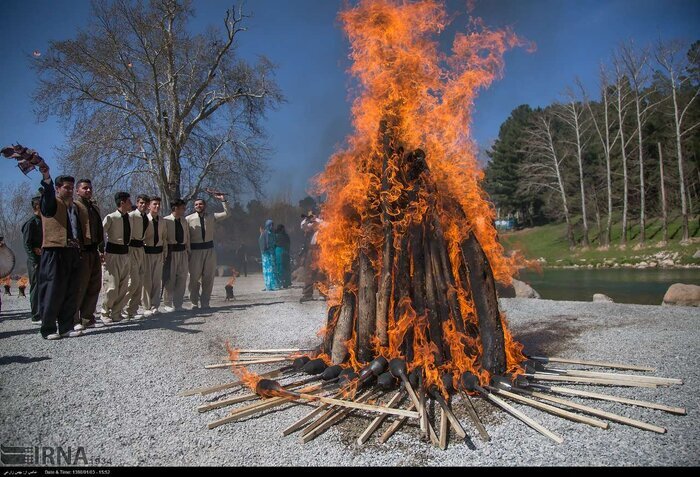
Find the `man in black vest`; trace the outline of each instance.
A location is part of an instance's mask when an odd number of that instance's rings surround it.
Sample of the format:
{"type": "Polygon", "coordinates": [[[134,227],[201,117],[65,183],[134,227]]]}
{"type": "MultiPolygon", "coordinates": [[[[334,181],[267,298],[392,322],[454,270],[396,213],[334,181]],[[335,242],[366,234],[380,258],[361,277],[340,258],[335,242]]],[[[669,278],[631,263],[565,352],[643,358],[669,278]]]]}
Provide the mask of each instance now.
{"type": "Polygon", "coordinates": [[[74,330],[81,330],[85,328],[93,328],[95,324],[95,313],[102,284],[102,258],[101,254],[104,250],[104,233],[100,211],[93,199],[93,190],[91,181],[87,179],[80,179],[77,184],[77,203],[82,204],[87,209],[89,221],[90,239],[83,242],[78,297],[77,296],[78,310],[74,319],[74,330]]]}
{"type": "Polygon", "coordinates": [[[27,262],[30,290],[30,297],[31,319],[32,323],[40,324],[41,320],[38,303],[38,285],[39,267],[42,250],[43,235],[40,206],[41,196],[32,197],[31,203],[33,211],[33,216],[22,225],[23,243],[27,257],[27,262]]]}
{"type": "Polygon", "coordinates": [[[41,334],[45,339],[56,340],[65,337],[79,336],[83,332],[73,330],[73,319],[78,306],[77,299],[81,244],[89,232],[86,228],[88,221],[87,215],[73,201],[74,178],[69,176],[58,176],[55,181],[55,189],[50,174],[49,168],[45,163],[38,167],[43,176],[42,184],[45,189],[40,202],[43,232],[43,242],[40,266],[39,287],[39,311],[42,319],[41,334]]]}

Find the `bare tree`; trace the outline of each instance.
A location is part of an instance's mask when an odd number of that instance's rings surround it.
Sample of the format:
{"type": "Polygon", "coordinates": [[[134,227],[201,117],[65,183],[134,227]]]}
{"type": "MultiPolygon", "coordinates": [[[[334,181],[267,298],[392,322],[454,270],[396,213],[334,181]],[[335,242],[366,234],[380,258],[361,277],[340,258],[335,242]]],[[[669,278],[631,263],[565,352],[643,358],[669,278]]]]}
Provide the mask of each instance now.
{"type": "Polygon", "coordinates": [[[576,245],[575,241],[563,176],[562,165],[566,157],[559,149],[554,134],[552,115],[546,111],[536,115],[533,119],[532,127],[528,129],[523,148],[527,159],[521,166],[523,181],[520,186],[525,192],[536,191],[547,189],[559,194],[562,204],[563,212],[567,227],[567,239],[571,249],[576,245]]]}
{"type": "Polygon", "coordinates": [[[643,127],[652,110],[659,102],[649,102],[649,98],[656,90],[646,87],[649,79],[649,62],[650,54],[647,48],[637,48],[631,41],[620,46],[620,58],[625,67],[625,71],[630,82],[632,97],[635,109],[637,144],[640,184],[640,227],[639,244],[643,245],[646,237],[645,232],[646,219],[645,192],[643,127]]]}
{"type": "Polygon", "coordinates": [[[567,102],[555,108],[558,118],[566,124],[573,135],[573,140],[567,140],[566,143],[573,147],[575,156],[578,164],[583,228],[583,246],[589,246],[589,232],[586,203],[586,192],[584,179],[583,158],[583,153],[588,141],[588,131],[590,128],[591,119],[586,115],[586,108],[584,103],[580,102],[573,91],[574,90],[568,89],[566,94],[567,98],[567,102]]]}
{"type": "Polygon", "coordinates": [[[678,165],[683,234],[682,240],[686,242],[689,238],[688,210],[683,159],[683,137],[700,125],[700,121],[690,125],[685,125],[689,109],[700,93],[700,80],[695,85],[691,84],[691,75],[687,74],[688,65],[686,57],[682,54],[684,45],[679,41],[663,42],[659,41],[655,49],[654,55],[658,63],[663,69],[670,88],[670,95],[672,100],[676,153],[678,165]],[[684,98],[680,93],[686,86],[690,86],[690,93],[684,98]]]}
{"type": "Polygon", "coordinates": [[[611,139],[611,131],[613,124],[613,120],[611,116],[614,98],[610,90],[610,83],[605,68],[601,63],[600,70],[600,88],[602,112],[602,122],[594,112],[581,81],[576,81],[582,93],[583,100],[590,114],[591,120],[595,128],[596,134],[600,142],[604,154],[606,165],[607,207],[607,220],[606,227],[603,237],[603,245],[608,247],[611,243],[611,234],[613,210],[612,189],[611,156],[612,150],[620,137],[621,129],[618,127],[617,131],[611,139]]]}
{"type": "Polygon", "coordinates": [[[146,4],[138,0],[94,1],[91,24],[72,40],[52,41],[48,53],[36,59],[35,68],[41,80],[35,98],[40,119],[54,113],[65,121],[70,131],[69,147],[64,156],[79,169],[89,165],[111,176],[104,180],[116,183],[136,175],[145,175],[168,203],[177,198],[192,199],[206,186],[227,187],[236,192],[245,185],[260,190],[265,150],[264,133],[260,125],[260,119],[283,99],[272,77],[274,66],[263,57],[253,66],[237,57],[236,49],[246,16],[240,8],[226,11],[223,31],[212,27],[202,34],[193,35],[188,32],[188,20],[194,16],[190,0],[154,0],[146,4]]]}
{"type": "Polygon", "coordinates": [[[31,215],[32,211],[31,206],[31,202],[32,192],[37,192],[31,187],[29,187],[24,183],[17,182],[9,185],[4,184],[0,184],[0,235],[4,234],[4,238],[6,242],[14,252],[18,260],[20,270],[24,269],[23,260],[19,257],[25,257],[24,250],[22,246],[22,235],[21,226],[31,215]]]}
{"type": "Polygon", "coordinates": [[[623,67],[617,55],[613,56],[613,63],[615,71],[615,106],[618,118],[618,132],[620,136],[620,144],[621,158],[623,173],[623,211],[622,215],[620,244],[623,248],[627,245],[628,231],[629,191],[629,181],[627,155],[627,147],[634,136],[632,134],[625,140],[625,121],[628,109],[631,103],[629,99],[630,94],[630,90],[627,79],[623,71],[623,67]]]}

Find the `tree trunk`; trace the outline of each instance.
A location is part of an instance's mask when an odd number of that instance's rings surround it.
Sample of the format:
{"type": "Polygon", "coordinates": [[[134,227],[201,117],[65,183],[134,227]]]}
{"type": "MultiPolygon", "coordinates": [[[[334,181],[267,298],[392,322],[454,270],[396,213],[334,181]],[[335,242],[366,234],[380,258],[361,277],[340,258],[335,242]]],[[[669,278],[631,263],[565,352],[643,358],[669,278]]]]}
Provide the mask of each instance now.
{"type": "Polygon", "coordinates": [[[663,160],[661,143],[657,142],[659,158],[660,174],[660,181],[661,201],[662,209],[663,231],[663,242],[668,242],[668,221],[666,199],[665,189],[664,172],[663,160]]]}
{"type": "Polygon", "coordinates": [[[611,243],[611,234],[613,210],[612,195],[611,153],[610,134],[610,128],[608,110],[608,100],[607,91],[605,91],[603,96],[604,102],[604,112],[605,142],[606,175],[607,191],[607,219],[606,228],[604,236],[604,246],[608,247],[611,243]]]}
{"type": "Polygon", "coordinates": [[[682,140],[680,118],[675,81],[672,85],[672,97],[674,108],[674,116],[676,143],[676,151],[679,174],[679,182],[681,203],[682,226],[683,230],[682,241],[689,241],[688,207],[686,200],[686,195],[684,174],[683,161],[682,140]]]}
{"type": "Polygon", "coordinates": [[[547,137],[555,171],[557,177],[557,181],[562,201],[562,203],[565,219],[567,226],[567,238],[570,248],[575,247],[575,242],[568,205],[566,193],[561,172],[559,167],[559,163],[553,141],[551,133],[547,126],[547,137]]]}
{"type": "Polygon", "coordinates": [[[643,151],[642,122],[640,108],[640,99],[637,95],[636,100],[637,131],[638,133],[638,156],[640,180],[640,235],[639,244],[643,246],[646,237],[645,232],[646,219],[645,214],[645,185],[644,174],[643,151]]]}
{"type": "Polygon", "coordinates": [[[583,225],[583,235],[582,240],[584,248],[589,246],[589,233],[587,217],[586,200],[582,153],[583,155],[581,132],[581,127],[575,103],[572,103],[571,107],[572,117],[574,124],[576,137],[577,155],[579,170],[579,176],[581,199],[581,205],[583,225]]]}
{"type": "Polygon", "coordinates": [[[620,83],[618,82],[617,92],[618,114],[618,124],[620,135],[620,143],[623,172],[623,209],[621,225],[621,230],[620,245],[624,247],[627,243],[628,215],[628,175],[626,149],[626,145],[624,133],[624,118],[621,87],[620,83]]]}

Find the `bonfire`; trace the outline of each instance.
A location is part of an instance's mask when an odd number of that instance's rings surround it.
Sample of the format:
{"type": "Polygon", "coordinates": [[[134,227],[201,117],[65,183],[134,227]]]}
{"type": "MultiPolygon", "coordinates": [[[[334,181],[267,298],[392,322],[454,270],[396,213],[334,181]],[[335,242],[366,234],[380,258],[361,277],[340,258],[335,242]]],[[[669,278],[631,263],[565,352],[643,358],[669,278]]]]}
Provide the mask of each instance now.
{"type": "MultiPolygon", "coordinates": [[[[563,439],[506,402],[503,398],[531,406],[573,421],[607,429],[607,419],[655,432],[666,432],[663,428],[563,399],[562,394],[626,403],[683,414],[683,409],[558,386],[561,382],[625,386],[654,386],[680,384],[680,380],[640,375],[607,373],[556,367],[559,357],[525,357],[522,345],[513,339],[497,300],[496,283],[509,284],[518,264],[498,244],[494,210],[480,184],[483,177],[469,129],[476,92],[487,87],[502,74],[504,52],[526,44],[510,30],[488,30],[479,20],[471,19],[469,31],[455,35],[450,54],[441,53],[437,39],[450,21],[443,4],[437,1],[362,0],[339,15],[351,46],[351,74],[356,80],[357,94],[352,109],[354,131],[343,150],[336,153],[316,180],[316,194],[328,197],[323,209],[324,224],[319,233],[319,266],[328,281],[320,285],[329,298],[326,323],[317,349],[230,350],[227,361],[208,368],[232,367],[240,379],[217,386],[186,391],[185,395],[222,392],[247,384],[251,392],[200,406],[201,413],[251,400],[255,401],[210,424],[210,429],[289,402],[307,403],[318,407],[282,432],[284,436],[301,430],[301,441],[308,442],[353,412],[373,412],[376,417],[357,440],[363,444],[387,419],[394,420],[379,438],[384,443],[407,419],[417,420],[422,438],[444,449],[451,429],[459,439],[469,439],[469,434],[451,406],[455,398],[464,400],[469,422],[483,440],[490,439],[471,400],[479,395],[555,442],[563,439]],[[285,367],[263,374],[252,373],[245,366],[288,361],[285,367]],[[292,378],[284,385],[272,378],[292,378]],[[440,416],[431,416],[430,408],[437,408],[440,416]],[[300,371],[311,377],[296,379],[300,371]]],[[[650,371],[633,365],[575,360],[575,364],[650,371]]]]}

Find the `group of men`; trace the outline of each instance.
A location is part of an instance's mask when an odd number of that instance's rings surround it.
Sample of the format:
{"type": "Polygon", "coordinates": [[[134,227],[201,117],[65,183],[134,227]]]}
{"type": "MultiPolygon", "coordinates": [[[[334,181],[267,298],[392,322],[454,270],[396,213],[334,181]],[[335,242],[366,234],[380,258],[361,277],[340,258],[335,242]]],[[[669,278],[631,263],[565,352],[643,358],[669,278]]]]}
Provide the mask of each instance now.
{"type": "Polygon", "coordinates": [[[207,215],[205,199],[197,199],[194,203],[195,212],[185,217],[186,203],[182,200],[172,201],[170,216],[160,217],[161,198],[138,194],[134,210],[129,192],[119,192],[114,195],[115,211],[103,217],[93,198],[91,180],[60,176],[52,182],[48,165],[42,164],[39,169],[43,177],[41,195],[32,199],[34,214],[22,227],[28,259],[32,321],[41,324],[41,336],[51,340],[81,335],[84,329],[94,327],[99,321],[104,325],[151,316],[160,312],[161,295],[163,291],[163,312],[182,310],[187,279],[189,274],[189,297],[193,308],[209,309],[216,267],[216,255],[214,247],[214,223],[228,217],[229,209],[223,194],[213,194],[222,203],[224,212],[207,215]],[[103,285],[105,290],[101,311],[97,313],[98,298],[103,285]],[[74,188],[78,197],[74,200],[74,188]]]}

